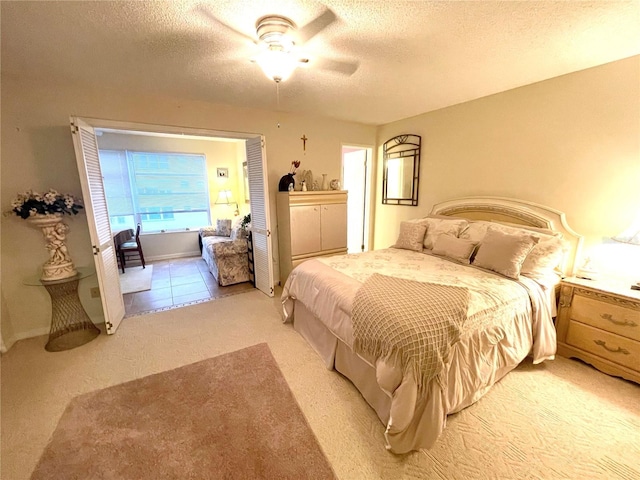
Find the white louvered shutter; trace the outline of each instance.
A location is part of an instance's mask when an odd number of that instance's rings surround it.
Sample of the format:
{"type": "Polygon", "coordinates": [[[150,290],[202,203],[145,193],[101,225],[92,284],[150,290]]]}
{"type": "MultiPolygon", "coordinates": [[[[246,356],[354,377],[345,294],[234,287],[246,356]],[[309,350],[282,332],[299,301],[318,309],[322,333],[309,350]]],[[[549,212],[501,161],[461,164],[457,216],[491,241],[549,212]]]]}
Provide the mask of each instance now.
{"type": "Polygon", "coordinates": [[[80,118],[71,117],[71,128],[83,195],[84,205],[91,239],[93,247],[96,272],[100,290],[107,334],[114,334],[125,314],[125,309],[119,281],[119,274],[107,207],[98,153],[98,147],[94,129],[80,118]]]}
{"type": "Polygon", "coordinates": [[[251,226],[254,254],[254,271],[256,287],[269,296],[274,297],[274,283],[272,259],[272,246],[271,239],[268,188],[266,169],[266,159],[264,137],[256,137],[246,141],[246,151],[250,196],[251,226]]]}

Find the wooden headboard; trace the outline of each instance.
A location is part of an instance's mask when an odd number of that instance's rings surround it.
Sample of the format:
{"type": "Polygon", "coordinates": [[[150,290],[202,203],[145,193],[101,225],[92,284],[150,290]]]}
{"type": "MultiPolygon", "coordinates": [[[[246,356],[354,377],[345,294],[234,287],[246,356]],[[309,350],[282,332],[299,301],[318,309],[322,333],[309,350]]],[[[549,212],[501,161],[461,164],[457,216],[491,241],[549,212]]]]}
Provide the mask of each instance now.
{"type": "Polygon", "coordinates": [[[474,220],[480,220],[512,223],[549,229],[561,233],[563,238],[568,244],[570,249],[565,258],[563,268],[563,275],[568,276],[573,275],[577,267],[576,263],[579,258],[583,240],[582,236],[578,234],[567,224],[565,214],[558,210],[531,202],[503,197],[479,196],[458,198],[435,204],[431,210],[431,214],[452,216],[474,220]]]}

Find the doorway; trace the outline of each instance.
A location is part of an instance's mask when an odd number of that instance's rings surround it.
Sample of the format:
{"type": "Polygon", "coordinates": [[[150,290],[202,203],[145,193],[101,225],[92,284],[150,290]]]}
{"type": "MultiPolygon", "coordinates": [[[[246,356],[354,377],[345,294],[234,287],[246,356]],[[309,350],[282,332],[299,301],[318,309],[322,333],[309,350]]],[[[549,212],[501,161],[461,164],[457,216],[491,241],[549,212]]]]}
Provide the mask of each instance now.
{"type": "Polygon", "coordinates": [[[139,225],[142,234],[140,242],[148,262],[145,269],[138,255],[121,267],[120,280],[125,308],[125,318],[213,299],[253,288],[250,282],[240,282],[236,285],[219,286],[216,276],[218,270],[210,271],[198,248],[196,237],[201,227],[216,226],[218,220],[231,220],[232,231],[249,212],[248,182],[243,181],[246,159],[245,140],[203,136],[151,135],[147,132],[109,129],[96,129],[100,165],[113,239],[130,240],[139,225]]]}
{"type": "Polygon", "coordinates": [[[124,316],[124,305],[119,281],[118,268],[114,251],[113,240],[99,159],[96,131],[121,130],[141,132],[162,137],[176,136],[181,137],[187,136],[212,137],[240,140],[244,143],[245,159],[247,166],[249,190],[249,207],[252,214],[251,230],[253,241],[254,277],[256,287],[268,295],[273,296],[273,284],[272,249],[270,235],[270,221],[266,167],[265,140],[261,135],[229,132],[219,132],[199,129],[128,123],[96,119],[84,119],[77,117],[71,117],[71,128],[79,171],[90,235],[93,246],[96,271],[104,314],[107,333],[111,334],[115,332],[124,316]]]}
{"type": "Polygon", "coordinates": [[[359,253],[369,250],[370,214],[372,155],[373,148],[369,146],[356,146],[342,145],[342,181],[343,189],[348,191],[347,210],[348,221],[347,240],[348,253],[359,253]]]}

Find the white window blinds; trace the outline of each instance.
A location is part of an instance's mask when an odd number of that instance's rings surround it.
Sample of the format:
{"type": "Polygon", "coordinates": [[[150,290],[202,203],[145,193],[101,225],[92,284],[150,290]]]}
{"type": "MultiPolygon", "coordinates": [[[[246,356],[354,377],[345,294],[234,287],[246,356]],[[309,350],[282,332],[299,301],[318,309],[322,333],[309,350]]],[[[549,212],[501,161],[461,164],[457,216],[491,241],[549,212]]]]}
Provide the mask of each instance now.
{"type": "Polygon", "coordinates": [[[209,224],[209,197],[205,155],[174,153],[100,150],[100,158],[112,229],[134,228],[137,223],[141,223],[143,232],[175,231],[195,228],[209,224]]]}

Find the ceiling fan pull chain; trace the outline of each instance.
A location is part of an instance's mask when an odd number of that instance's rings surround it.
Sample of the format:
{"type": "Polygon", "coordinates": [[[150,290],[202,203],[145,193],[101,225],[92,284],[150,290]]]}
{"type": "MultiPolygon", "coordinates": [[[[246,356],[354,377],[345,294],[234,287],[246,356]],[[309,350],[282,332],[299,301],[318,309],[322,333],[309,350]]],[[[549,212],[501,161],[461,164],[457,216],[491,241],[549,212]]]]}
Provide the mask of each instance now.
{"type": "MultiPolygon", "coordinates": [[[[280,112],[278,111],[280,110],[279,91],[279,82],[275,81],[276,87],[276,96],[277,102],[276,111],[280,112]]],[[[278,128],[280,128],[280,123],[278,120],[277,127],[278,128]]]]}

